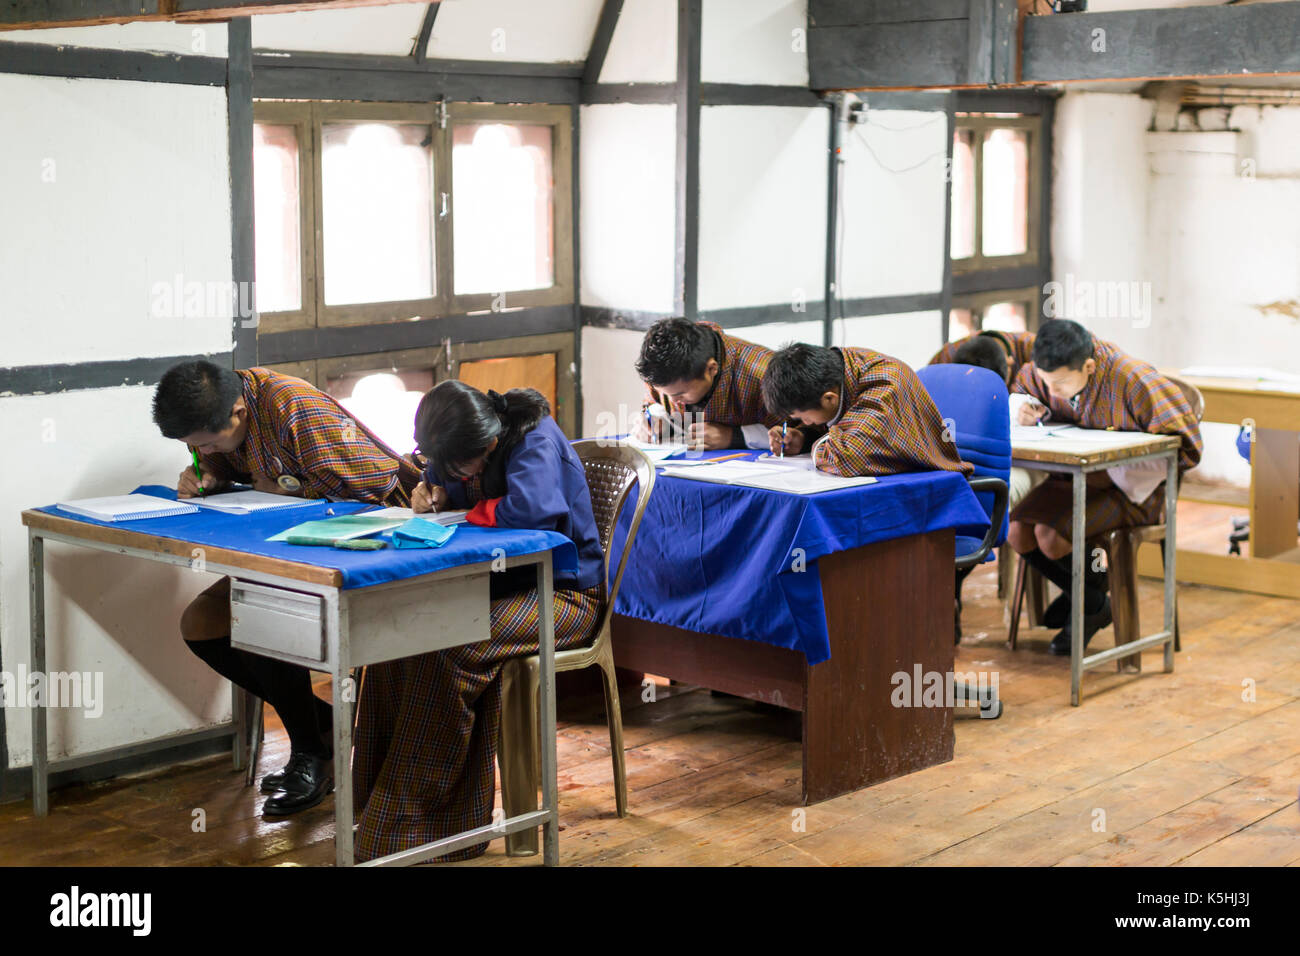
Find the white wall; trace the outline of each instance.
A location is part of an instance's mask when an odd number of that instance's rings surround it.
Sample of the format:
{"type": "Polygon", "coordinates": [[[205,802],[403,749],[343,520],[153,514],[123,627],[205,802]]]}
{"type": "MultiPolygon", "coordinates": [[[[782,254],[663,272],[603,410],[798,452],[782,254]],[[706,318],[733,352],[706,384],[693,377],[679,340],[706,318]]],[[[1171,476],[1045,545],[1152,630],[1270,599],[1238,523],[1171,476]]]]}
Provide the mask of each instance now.
{"type": "Polygon", "coordinates": [[[809,81],[806,50],[807,0],[702,0],[701,82],[807,86],[809,81]]]}
{"type": "Polygon", "coordinates": [[[699,310],[815,300],[823,298],[827,212],[827,154],[829,111],[824,108],[718,106],[701,109],[700,164],[699,310]]]}
{"type": "Polygon", "coordinates": [[[430,58],[556,62],[581,62],[586,58],[600,13],[601,0],[444,0],[436,18],[429,49],[430,58]]]}
{"type": "Polygon", "coordinates": [[[674,303],[676,212],[676,111],[673,105],[607,104],[581,107],[580,184],[581,304],[660,312],[671,312],[674,303]]]}
{"type": "Polygon", "coordinates": [[[946,239],[944,231],[948,126],[945,113],[870,109],[869,93],[867,123],[842,127],[842,152],[840,294],[844,299],[935,292],[942,288],[946,239]]]}
{"type": "Polygon", "coordinates": [[[671,83],[675,81],[677,49],[677,4],[671,0],[625,0],[599,77],[599,83],[671,83]]]}
{"type": "MultiPolygon", "coordinates": [[[[414,43],[420,32],[427,5],[422,3],[402,3],[386,6],[261,15],[252,17],[252,41],[254,49],[307,51],[404,56],[413,53],[414,43]]],[[[444,4],[449,10],[455,4],[444,4]]]]}
{"type": "Polygon", "coordinates": [[[849,318],[833,322],[833,345],[869,348],[901,360],[915,369],[925,365],[942,344],[942,313],[937,311],[849,318]]]}
{"type": "Polygon", "coordinates": [[[14,31],[0,31],[0,42],[63,44],[97,48],[214,56],[224,58],[227,53],[227,32],[225,23],[195,24],[181,24],[161,22],[141,22],[137,23],[14,31]]]}
{"type": "Polygon", "coordinates": [[[635,367],[644,333],[635,330],[583,327],[581,343],[583,362],[582,368],[583,410],[582,435],[595,437],[601,429],[609,433],[609,415],[619,422],[641,411],[645,390],[636,373],[635,367]]]}
{"type": "Polygon", "coordinates": [[[807,321],[770,323],[745,327],[729,327],[725,329],[728,334],[776,351],[791,343],[801,342],[817,345],[823,345],[824,325],[821,318],[807,321]]]}
{"type": "MultiPolygon", "coordinates": [[[[174,280],[231,283],[229,167],[225,91],[181,85],[33,77],[0,74],[0,127],[7,131],[0,157],[0,206],[10,227],[0,232],[0,366],[13,367],[231,350],[230,314],[164,318],[152,314],[154,282],[174,280]]],[[[179,611],[212,577],[127,559],[52,546],[47,550],[48,668],[103,672],[104,715],[87,721],[65,710],[50,717],[52,754],[78,753],[124,745],[229,719],[229,685],[191,655],[178,637],[179,611]]],[[[182,445],[162,439],[150,417],[152,387],[120,387],[27,396],[0,395],[0,443],[9,467],[0,490],[0,661],[10,674],[29,667],[27,537],[19,519],[20,510],[73,498],[126,492],[143,483],[173,483],[186,458],[182,445]]],[[[162,24],[57,31],[90,46],[188,51],[191,28],[162,24]]],[[[16,707],[5,714],[11,765],[30,762],[29,712],[16,707]]],[[[51,40],[54,30],[4,34],[8,41],[51,40]]],[[[225,28],[208,25],[206,35],[224,51],[225,28]]]]}

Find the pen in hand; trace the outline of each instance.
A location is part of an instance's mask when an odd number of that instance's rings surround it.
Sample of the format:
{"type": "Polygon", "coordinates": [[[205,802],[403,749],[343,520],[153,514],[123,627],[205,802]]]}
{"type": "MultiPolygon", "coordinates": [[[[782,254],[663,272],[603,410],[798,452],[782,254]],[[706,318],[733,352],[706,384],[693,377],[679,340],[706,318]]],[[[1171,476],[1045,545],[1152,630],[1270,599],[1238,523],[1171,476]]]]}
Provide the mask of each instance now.
{"type": "Polygon", "coordinates": [[[781,446],[779,452],[779,457],[784,458],[785,454],[786,441],[787,437],[787,430],[788,422],[784,421],[782,423],[781,446]]]}
{"type": "Polygon", "coordinates": [[[205,497],[205,491],[203,485],[203,478],[200,465],[198,453],[192,446],[190,449],[192,456],[193,463],[198,482],[198,494],[205,497]]]}

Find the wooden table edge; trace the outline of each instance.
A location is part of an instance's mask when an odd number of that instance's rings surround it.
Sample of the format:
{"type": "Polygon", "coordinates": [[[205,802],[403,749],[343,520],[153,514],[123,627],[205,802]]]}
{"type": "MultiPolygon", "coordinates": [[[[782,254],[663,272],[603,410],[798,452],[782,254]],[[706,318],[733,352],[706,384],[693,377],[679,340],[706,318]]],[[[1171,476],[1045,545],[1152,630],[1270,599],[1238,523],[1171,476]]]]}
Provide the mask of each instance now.
{"type": "Polygon", "coordinates": [[[1130,458],[1160,452],[1166,452],[1181,445],[1181,441],[1177,436],[1161,435],[1151,435],[1151,440],[1120,448],[1104,447],[1096,452],[1079,453],[1053,450],[1037,446],[1029,447],[1012,445],[1011,455],[1013,466],[1017,462],[1088,466],[1097,464],[1114,463],[1121,464],[1130,458]]]}

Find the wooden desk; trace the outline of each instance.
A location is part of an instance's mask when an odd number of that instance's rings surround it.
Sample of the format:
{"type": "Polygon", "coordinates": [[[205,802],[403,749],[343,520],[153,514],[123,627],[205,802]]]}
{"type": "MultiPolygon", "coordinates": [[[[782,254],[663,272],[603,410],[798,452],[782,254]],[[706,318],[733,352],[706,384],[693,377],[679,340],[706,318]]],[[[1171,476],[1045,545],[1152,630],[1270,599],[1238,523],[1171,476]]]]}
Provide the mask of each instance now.
{"type": "MultiPolygon", "coordinates": [[[[333,675],[336,866],[353,866],[352,732],[353,668],[489,639],[489,576],[494,562],[479,562],[363,588],[345,589],[339,569],[279,559],[79,521],[30,509],[21,515],[28,528],[32,674],[45,673],[44,543],[51,541],[181,566],[191,566],[193,549],[203,548],[204,570],[232,577],[232,646],[333,675]]],[[[541,612],[540,679],[542,809],[371,861],[362,866],[410,865],[512,833],[544,827],[544,863],[558,864],[558,832],[551,552],[505,557],[506,566],[536,565],[541,612]]],[[[33,752],[33,803],[36,816],[48,814],[48,773],[68,762],[48,758],[46,711],[43,699],[31,708],[33,752]]],[[[95,762],[82,757],[72,762],[81,767],[95,762]]]]}
{"type": "MultiPolygon", "coordinates": [[[[1271,596],[1300,597],[1300,555],[1296,531],[1300,513],[1300,412],[1300,390],[1286,390],[1265,382],[1180,376],[1200,390],[1205,402],[1204,421],[1253,426],[1249,509],[1250,523],[1249,557],[1179,550],[1179,580],[1271,596]]],[[[1152,546],[1144,546],[1139,553],[1139,572],[1151,576],[1159,575],[1158,557],[1152,546]]]]}
{"type": "Polygon", "coordinates": [[[1135,433],[1119,433],[1131,437],[1122,444],[1098,443],[1085,438],[1054,437],[1040,442],[1022,443],[1012,440],[1012,465],[1028,469],[1072,474],[1072,502],[1071,679],[1071,705],[1078,706],[1081,702],[1082,672],[1150,647],[1164,645],[1164,672],[1172,672],[1174,666],[1175,560],[1176,505],[1178,481],[1177,465],[1180,439],[1173,437],[1135,433]],[[1085,548],[1080,546],[1085,540],[1086,474],[1114,467],[1159,458],[1167,459],[1166,487],[1166,519],[1163,629],[1146,637],[1086,656],[1083,652],[1083,587],[1085,548]]]}
{"type": "Polygon", "coordinates": [[[888,540],[818,558],[831,650],[830,659],[810,667],[801,652],[761,642],[704,634],[615,614],[611,623],[615,663],[621,668],[663,676],[802,712],[803,757],[802,802],[810,804],[952,759],[954,750],[953,707],[894,707],[891,702],[896,672],[949,674],[953,669],[954,533],[949,529],[888,540]]]}

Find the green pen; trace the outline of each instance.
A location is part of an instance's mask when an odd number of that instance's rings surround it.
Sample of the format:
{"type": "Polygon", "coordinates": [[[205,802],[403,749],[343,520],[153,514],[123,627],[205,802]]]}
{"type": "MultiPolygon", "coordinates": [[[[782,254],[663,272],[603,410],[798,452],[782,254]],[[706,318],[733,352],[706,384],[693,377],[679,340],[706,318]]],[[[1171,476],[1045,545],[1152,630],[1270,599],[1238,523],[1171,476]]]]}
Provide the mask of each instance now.
{"type": "Polygon", "coordinates": [[[202,484],[203,480],[198,453],[192,446],[190,449],[192,456],[194,467],[199,483],[199,496],[205,496],[205,492],[202,484]]]}

